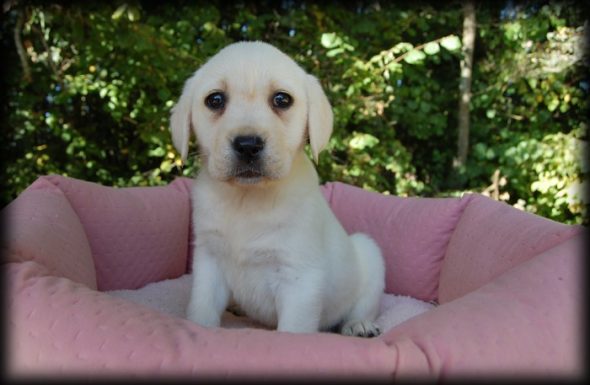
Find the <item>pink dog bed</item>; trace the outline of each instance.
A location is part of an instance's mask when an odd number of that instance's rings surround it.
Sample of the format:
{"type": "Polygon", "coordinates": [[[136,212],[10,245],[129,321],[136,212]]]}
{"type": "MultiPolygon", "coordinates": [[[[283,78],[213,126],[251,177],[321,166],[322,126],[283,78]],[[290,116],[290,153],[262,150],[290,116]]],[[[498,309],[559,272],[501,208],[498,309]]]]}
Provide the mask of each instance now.
{"type": "Polygon", "coordinates": [[[447,378],[462,376],[578,376],[582,374],[580,309],[582,301],[581,262],[584,228],[560,224],[519,210],[477,194],[456,198],[402,198],[371,193],[339,182],[321,187],[332,208],[348,232],[364,231],[372,235],[382,248],[387,268],[386,292],[440,303],[435,308],[406,321],[372,340],[327,333],[295,334],[249,328],[235,329],[206,329],[181,318],[171,316],[104,293],[110,290],[136,289],[153,282],[180,277],[188,271],[190,255],[190,180],[181,177],[166,187],[125,188],[117,189],[59,176],[46,176],[40,178],[1,212],[6,228],[3,266],[8,278],[7,356],[6,369],[10,378],[61,376],[190,376],[234,378],[257,377],[363,377],[394,378],[420,376],[447,378]]]}

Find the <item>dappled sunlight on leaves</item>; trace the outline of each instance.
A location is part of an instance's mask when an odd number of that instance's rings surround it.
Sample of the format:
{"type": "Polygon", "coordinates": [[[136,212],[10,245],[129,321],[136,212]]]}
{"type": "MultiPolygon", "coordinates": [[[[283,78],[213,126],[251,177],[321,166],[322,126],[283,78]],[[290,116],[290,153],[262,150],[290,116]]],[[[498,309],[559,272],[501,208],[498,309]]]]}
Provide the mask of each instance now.
{"type": "Polygon", "coordinates": [[[209,57],[229,43],[241,40],[265,40],[279,47],[320,80],[333,106],[335,130],[326,151],[320,155],[318,169],[322,182],[338,180],[380,192],[402,196],[457,196],[466,191],[485,192],[494,185],[493,196],[512,205],[562,222],[581,223],[587,203],[582,199],[590,167],[581,160],[588,142],[586,120],[589,85],[587,66],[584,23],[572,2],[528,2],[505,9],[503,4],[477,6],[477,33],[470,114],[471,120],[469,156],[464,168],[452,169],[456,153],[462,22],[461,7],[410,6],[395,2],[319,3],[299,1],[250,3],[212,1],[208,4],[135,2],[64,5],[18,2],[9,7],[3,31],[10,38],[19,15],[24,18],[20,38],[29,73],[27,77],[16,52],[8,51],[8,135],[1,148],[8,160],[4,172],[3,206],[40,175],[55,173],[115,186],[149,186],[166,184],[178,176],[194,176],[199,167],[196,144],[191,143],[189,159],[183,163],[172,145],[168,129],[170,112],[180,94],[185,80],[209,57]]]}

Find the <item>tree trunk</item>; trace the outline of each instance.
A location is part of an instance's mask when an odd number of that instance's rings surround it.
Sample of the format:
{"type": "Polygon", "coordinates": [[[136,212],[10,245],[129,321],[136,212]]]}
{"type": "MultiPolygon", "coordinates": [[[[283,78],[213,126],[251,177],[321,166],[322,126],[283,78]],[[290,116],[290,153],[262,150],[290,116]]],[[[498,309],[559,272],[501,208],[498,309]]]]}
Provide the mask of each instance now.
{"type": "Polygon", "coordinates": [[[467,0],[464,4],[463,8],[464,20],[463,25],[462,48],[463,57],[460,63],[460,70],[461,70],[459,91],[460,91],[458,118],[458,136],[457,157],[455,163],[455,167],[461,167],[465,165],[467,160],[469,143],[470,117],[471,84],[472,80],[473,57],[476,28],[476,17],[474,4],[472,0],[467,0]]]}
{"type": "Polygon", "coordinates": [[[17,21],[13,31],[14,42],[21,64],[23,72],[23,78],[27,83],[31,82],[32,78],[27,56],[24,48],[23,47],[21,36],[22,30],[25,20],[24,10],[19,10],[18,15],[17,21]]]}

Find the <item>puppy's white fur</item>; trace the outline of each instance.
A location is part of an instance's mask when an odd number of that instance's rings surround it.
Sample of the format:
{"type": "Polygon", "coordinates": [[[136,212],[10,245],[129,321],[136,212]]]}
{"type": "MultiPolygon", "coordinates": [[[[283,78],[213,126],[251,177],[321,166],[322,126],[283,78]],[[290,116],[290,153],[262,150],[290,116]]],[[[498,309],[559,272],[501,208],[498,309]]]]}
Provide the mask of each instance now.
{"type": "Polygon", "coordinates": [[[377,315],[379,299],[384,289],[384,266],[379,247],[364,234],[347,235],[322,196],[315,168],[303,151],[308,138],[314,159],[327,144],[332,131],[332,114],[331,107],[317,79],[306,73],[291,59],[273,46],[260,42],[242,42],[227,46],[195,72],[187,82],[171,117],[171,128],[174,143],[184,159],[187,155],[191,126],[196,134],[203,163],[193,188],[193,222],[195,237],[193,271],[194,281],[187,313],[189,319],[204,326],[219,326],[221,315],[232,297],[249,317],[287,332],[312,332],[340,327],[342,334],[368,336],[380,333],[373,322],[377,315]],[[232,143],[237,136],[259,136],[264,142],[257,169],[259,175],[245,177],[236,171],[238,161],[232,143]],[[218,110],[209,109],[204,100],[213,92],[222,92],[226,97],[225,108],[218,110]],[[278,90],[292,96],[293,103],[288,109],[273,108],[272,97],[278,90]]]}

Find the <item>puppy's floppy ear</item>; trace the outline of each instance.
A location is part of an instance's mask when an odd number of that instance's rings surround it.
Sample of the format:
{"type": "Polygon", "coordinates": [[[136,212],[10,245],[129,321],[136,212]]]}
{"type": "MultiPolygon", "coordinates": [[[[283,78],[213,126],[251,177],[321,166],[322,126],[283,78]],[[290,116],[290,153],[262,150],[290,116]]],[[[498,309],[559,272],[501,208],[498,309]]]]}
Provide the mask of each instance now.
{"type": "Polygon", "coordinates": [[[175,147],[181,156],[182,160],[186,160],[188,153],[188,148],[190,136],[191,122],[191,112],[193,101],[194,84],[196,83],[196,73],[186,81],[181,95],[175,106],[172,109],[170,120],[170,129],[172,136],[172,140],[175,147]]]}
{"type": "Polygon", "coordinates": [[[306,80],[306,88],[308,103],[308,117],[307,126],[311,149],[314,160],[317,164],[320,152],[324,149],[327,144],[333,129],[333,115],[331,106],[318,80],[313,75],[307,75],[306,80]]]}

